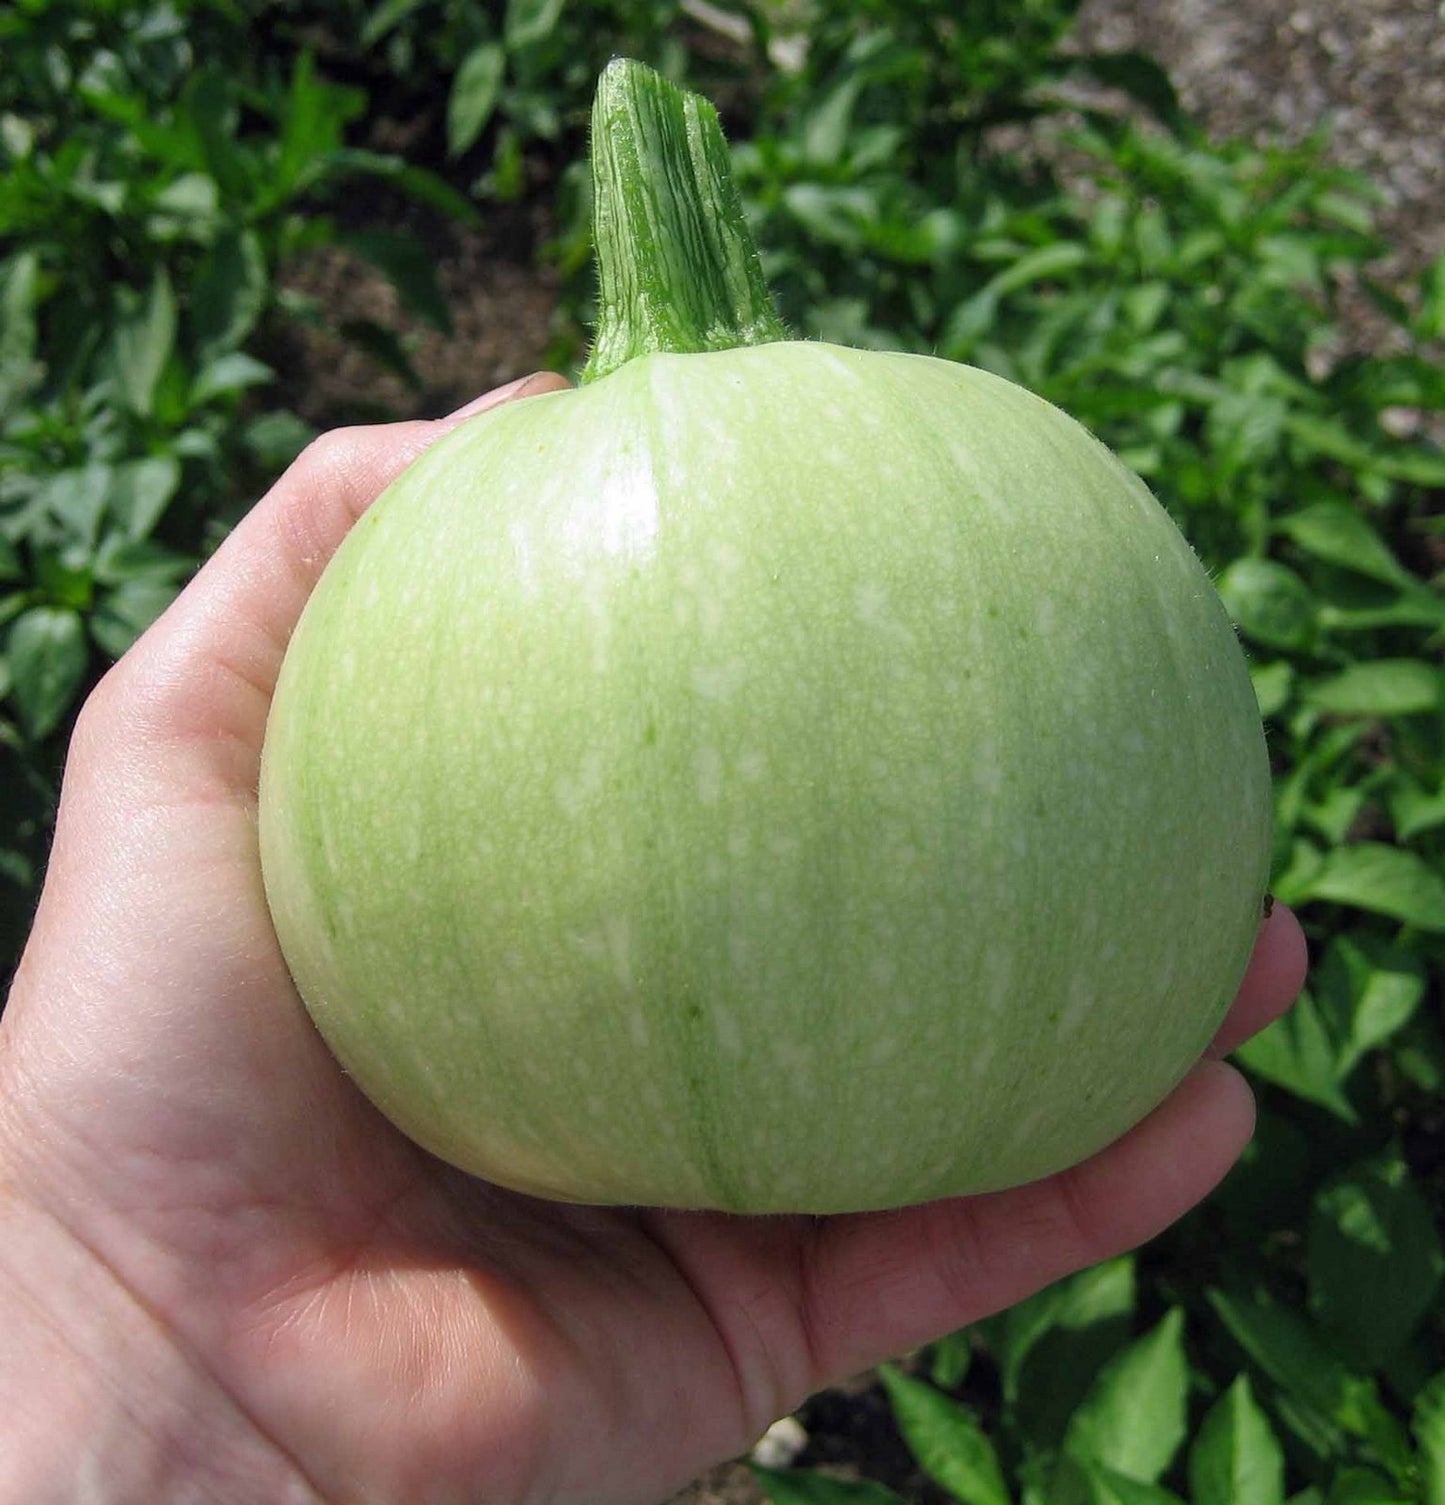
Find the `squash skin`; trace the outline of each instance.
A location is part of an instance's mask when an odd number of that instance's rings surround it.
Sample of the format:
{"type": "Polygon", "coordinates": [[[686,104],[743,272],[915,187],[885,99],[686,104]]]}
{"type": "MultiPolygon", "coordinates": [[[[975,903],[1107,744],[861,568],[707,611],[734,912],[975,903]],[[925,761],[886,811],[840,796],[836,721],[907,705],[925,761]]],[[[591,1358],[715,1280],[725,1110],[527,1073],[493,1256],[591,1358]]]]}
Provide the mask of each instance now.
{"type": "Polygon", "coordinates": [[[1118,1137],[1159,1102],[1201,1054],[1235,995],[1258,929],[1270,853],[1270,775],[1243,652],[1206,573],[1145,486],[1068,416],[1001,378],[936,359],[786,342],[705,354],[641,356],[580,390],[539,396],[478,416],[425,454],[359,522],[322,578],[289,648],[268,725],[260,794],[262,870],[278,936],[302,997],[340,1061],[383,1112],[425,1148],[475,1174],[545,1198],[761,1213],[866,1211],[1021,1184],[1076,1163],[1118,1137]]]}

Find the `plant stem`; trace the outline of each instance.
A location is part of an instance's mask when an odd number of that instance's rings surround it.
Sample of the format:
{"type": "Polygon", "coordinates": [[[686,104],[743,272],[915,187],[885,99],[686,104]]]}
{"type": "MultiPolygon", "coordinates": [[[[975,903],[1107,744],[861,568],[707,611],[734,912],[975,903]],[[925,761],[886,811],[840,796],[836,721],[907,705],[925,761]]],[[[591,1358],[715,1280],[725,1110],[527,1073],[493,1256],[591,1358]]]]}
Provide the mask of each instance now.
{"type": "Polygon", "coordinates": [[[633,60],[618,59],[609,64],[599,81],[593,112],[591,149],[599,304],[595,343],[580,380],[585,383],[604,377],[634,357],[655,352],[686,353],[722,350],[789,338],[766,284],[731,171],[727,147],[714,106],[633,60]]]}

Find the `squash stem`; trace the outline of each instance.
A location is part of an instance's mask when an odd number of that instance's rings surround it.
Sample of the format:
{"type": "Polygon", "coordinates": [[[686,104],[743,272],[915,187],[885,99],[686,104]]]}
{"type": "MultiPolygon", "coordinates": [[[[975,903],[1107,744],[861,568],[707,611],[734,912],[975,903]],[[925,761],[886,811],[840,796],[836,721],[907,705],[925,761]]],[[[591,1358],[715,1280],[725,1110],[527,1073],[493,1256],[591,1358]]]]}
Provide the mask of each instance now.
{"type": "Polygon", "coordinates": [[[631,59],[616,59],[601,74],[592,113],[591,156],[594,193],[594,234],[599,284],[596,338],[580,382],[597,381],[640,354],[714,351],[786,339],[789,333],[775,309],[741,205],[717,113],[712,104],[631,59]]]}

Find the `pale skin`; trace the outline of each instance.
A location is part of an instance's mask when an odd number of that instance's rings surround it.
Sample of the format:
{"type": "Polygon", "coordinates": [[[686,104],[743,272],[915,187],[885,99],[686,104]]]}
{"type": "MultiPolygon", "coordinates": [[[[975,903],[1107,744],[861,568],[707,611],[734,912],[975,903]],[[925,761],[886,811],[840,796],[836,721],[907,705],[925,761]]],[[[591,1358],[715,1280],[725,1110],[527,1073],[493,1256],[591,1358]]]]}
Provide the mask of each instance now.
{"type": "Polygon", "coordinates": [[[0,1503],[252,1501],[406,1505],[658,1502],[713,1462],[739,1453],[815,1389],[1019,1300],[1056,1278],[1149,1239],[1207,1194],[1239,1154],[1254,1122],[1249,1089],[1219,1057],[1287,1007],[1303,980],[1304,944],[1294,917],[1278,906],[1265,924],[1237,1003],[1208,1056],[1149,1120],[1095,1159],[1033,1187],[887,1214],[825,1219],[753,1218],[556,1206],[500,1190],[448,1169],[402,1139],[356,1092],[311,1026],[291,983],[266,913],[256,848],[256,787],[265,716],[286,643],[309,592],[353,520],[419,452],[471,412],[564,385],[544,375],[488,395],[449,419],[334,432],[313,446],[250,513],[175,604],[107,676],[85,706],[72,740],[50,873],[0,1034],[0,1503]]]}

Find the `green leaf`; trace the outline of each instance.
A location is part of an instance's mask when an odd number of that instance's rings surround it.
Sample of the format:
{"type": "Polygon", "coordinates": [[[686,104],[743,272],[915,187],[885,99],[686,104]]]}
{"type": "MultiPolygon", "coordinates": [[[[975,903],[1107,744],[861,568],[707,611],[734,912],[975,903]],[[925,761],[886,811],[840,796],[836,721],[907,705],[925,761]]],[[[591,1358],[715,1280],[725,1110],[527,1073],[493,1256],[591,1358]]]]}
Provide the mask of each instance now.
{"type": "Polygon", "coordinates": [[[1390,585],[1413,584],[1413,577],[1400,563],[1377,531],[1356,508],[1340,502],[1319,502],[1287,515],[1276,524],[1297,546],[1321,560],[1390,585]]]}
{"type": "Polygon", "coordinates": [[[218,397],[270,382],[276,377],[272,368],[242,351],[235,350],[215,358],[198,373],[192,386],[190,397],[192,406],[202,406],[218,397]]]}
{"type": "Polygon", "coordinates": [[[362,47],[369,50],[404,20],[424,4],[426,0],[385,0],[368,15],[360,35],[362,47]]]}
{"type": "Polygon", "coordinates": [[[71,607],[82,611],[88,608],[93,596],[94,580],[89,561],[70,549],[59,553],[48,549],[38,549],[33,552],[34,586],[49,605],[71,607]]]}
{"type": "Polygon", "coordinates": [[[416,236],[407,233],[373,229],[351,231],[340,238],[342,244],[375,267],[387,277],[411,311],[425,319],[442,333],[450,333],[452,327],[446,300],[436,279],[435,261],[416,236]]]}
{"type": "Polygon", "coordinates": [[[119,658],[175,599],[179,588],[174,584],[154,579],[127,580],[107,594],[91,616],[89,626],[94,641],[114,659],[119,658]]]}
{"type": "Polygon", "coordinates": [[[800,144],[804,160],[814,167],[831,167],[841,162],[847,149],[853,114],[863,82],[861,74],[851,73],[825,93],[809,111],[802,127],[800,144]]]}
{"type": "Polygon", "coordinates": [[[1064,1293],[1060,1283],[1045,1288],[985,1322],[983,1328],[992,1356],[999,1367],[1005,1400],[1012,1403],[1018,1400],[1020,1376],[1024,1362],[1032,1348],[1059,1320],[1064,1293]]]}
{"type": "Polygon", "coordinates": [[[296,414],[286,410],[275,410],[257,416],[246,427],[243,440],[245,447],[263,468],[278,471],[290,464],[315,435],[315,430],[296,414]]]}
{"type": "Polygon", "coordinates": [[[200,155],[207,171],[219,186],[221,205],[243,203],[255,196],[256,157],[241,140],[239,124],[240,114],[236,98],[240,81],[223,61],[217,60],[192,73],[183,90],[181,109],[188,112],[200,149],[200,155]]]}
{"type": "Polygon", "coordinates": [[[552,34],[564,10],[565,0],[508,0],[504,29],[505,42],[509,51],[527,48],[545,40],[552,34]]]}
{"type": "Polygon", "coordinates": [[[1424,268],[1419,280],[1420,302],[1415,331],[1421,340],[1432,341],[1445,338],[1445,253],[1424,268]]]}
{"type": "Polygon", "coordinates": [[[1212,462],[1227,480],[1254,467],[1268,464],[1277,453],[1287,411],[1284,399],[1255,392],[1230,390],[1224,392],[1211,404],[1207,418],[1206,435],[1212,462]]]}
{"type": "Polygon", "coordinates": [[[777,1470],[751,1465],[752,1473],[773,1505],[905,1505],[901,1498],[885,1486],[870,1480],[841,1480],[812,1470],[802,1469],[777,1470]]]}
{"type": "Polygon", "coordinates": [[[146,580],[174,582],[188,575],[196,566],[196,558],[166,548],[149,540],[137,542],[128,540],[118,533],[111,533],[102,542],[95,559],[94,579],[100,585],[115,585],[132,580],[146,580]]]}
{"type": "Polygon", "coordinates": [[[1337,1043],[1336,1071],[1342,1081],[1365,1054],[1382,1046],[1411,1020],[1424,995],[1426,982],[1423,964],[1412,951],[1367,933],[1347,933],[1333,938],[1314,972],[1315,990],[1321,1013],[1337,1043]]]}
{"type": "Polygon", "coordinates": [[[1065,1456],[1059,1460],[1047,1497],[1048,1505],[1182,1505],[1178,1496],[1156,1484],[1136,1480],[1096,1461],[1065,1456]]]}
{"type": "Polygon", "coordinates": [[[931,1345],[929,1355],[929,1375],[935,1384],[945,1389],[955,1389],[964,1381],[971,1367],[973,1355],[970,1329],[965,1328],[946,1335],[931,1345]]]}
{"type": "Polygon", "coordinates": [[[1099,1462],[1135,1480],[1153,1484],[1170,1464],[1186,1434],[1188,1367],[1183,1344],[1183,1312],[1174,1307],[1151,1332],[1130,1345],[1104,1368],[1072,1419],[1065,1440],[1065,1449],[1079,1459],[1099,1462]]]}
{"type": "Polygon", "coordinates": [[[18,550],[8,537],[0,532],[0,581],[13,581],[24,577],[23,564],[18,550]]]}
{"type": "Polygon", "coordinates": [[[1445,1371],[1434,1376],[1416,1395],[1412,1412],[1411,1429],[1417,1445],[1421,1478],[1423,1505],[1445,1505],[1445,1371]]]}
{"type": "Polygon", "coordinates": [[[152,200],[152,217],[149,227],[151,235],[162,241],[174,240],[181,232],[202,237],[217,217],[219,202],[218,184],[208,173],[189,172],[179,175],[152,200]]]}
{"type": "Polygon", "coordinates": [[[499,98],[506,66],[506,54],[498,43],[484,43],[471,50],[458,69],[448,98],[447,115],[448,155],[454,158],[462,155],[476,142],[492,116],[499,98]]]}
{"type": "Polygon", "coordinates": [[[1436,451],[1399,444],[1378,450],[1357,438],[1335,417],[1296,412],[1291,415],[1289,425],[1291,433],[1306,450],[1339,462],[1362,473],[1429,487],[1445,485],[1445,456],[1436,451]]]}
{"type": "Polygon", "coordinates": [[[1275,1410],[1320,1457],[1336,1456],[1342,1451],[1346,1434],[1371,1443],[1385,1458],[1399,1458],[1404,1440],[1398,1423],[1381,1402],[1374,1382],[1352,1374],[1307,1321],[1262,1292],[1249,1297],[1210,1289],[1206,1297],[1238,1345],[1281,1390],[1275,1410]]]}
{"type": "Polygon", "coordinates": [[[1357,1122],[1357,1114],[1340,1087],[1336,1047],[1311,996],[1304,992],[1289,1011],[1238,1048],[1234,1056],[1255,1075],[1328,1110],[1347,1123],[1357,1122]]]}
{"type": "Polygon", "coordinates": [[[1330,678],[1315,681],[1305,691],[1305,700],[1317,710],[1334,715],[1381,717],[1428,713],[1438,710],[1445,702],[1445,673],[1433,665],[1417,659],[1379,659],[1355,663],[1330,678]]]}
{"type": "Polygon", "coordinates": [[[436,174],[408,163],[400,157],[354,148],[341,148],[330,155],[331,170],[338,176],[347,172],[362,173],[382,178],[395,184],[414,199],[470,226],[480,225],[481,217],[476,205],[436,174]]]}
{"type": "Polygon", "coordinates": [[[1345,1467],[1332,1480],[1324,1505],[1411,1505],[1410,1497],[1396,1489],[1387,1478],[1372,1469],[1345,1467]]]}
{"type": "Polygon", "coordinates": [[[93,462],[84,466],[56,471],[38,487],[37,496],[50,516],[63,525],[68,541],[76,544],[86,553],[93,549],[113,477],[112,467],[99,462],[93,462]]]}
{"type": "Polygon", "coordinates": [[[1284,1454],[1267,1418],[1254,1399],[1248,1377],[1240,1374],[1207,1414],[1190,1449],[1188,1465],[1192,1505],[1284,1505],[1284,1454]]]}
{"type": "Polygon", "coordinates": [[[36,311],[39,302],[40,262],[36,251],[25,251],[0,264],[0,418],[34,385],[40,374],[37,358],[37,334],[36,311]]]}
{"type": "Polygon", "coordinates": [[[1295,681],[1295,669],[1287,660],[1277,660],[1267,664],[1252,664],[1249,669],[1261,717],[1267,719],[1277,716],[1289,702],[1295,681]]]}
{"type": "Polygon", "coordinates": [[[1336,1336],[1358,1368],[1369,1370],[1379,1368],[1405,1341],[1439,1289],[1444,1258],[1429,1205],[1413,1183],[1404,1161],[1391,1155],[1350,1168],[1317,1194],[1307,1232],[1307,1262],[1311,1307],[1336,1336]]]}
{"type": "MultiPolygon", "coordinates": [[[[34,596],[32,591],[14,591],[0,596],[0,626],[6,625],[28,607],[34,604],[34,596]]],[[[0,693],[0,698],[9,693],[8,668],[6,674],[6,689],[0,693]]],[[[0,654],[0,664],[4,663],[3,654],[0,654]]]]}
{"type": "Polygon", "coordinates": [[[420,391],[424,384],[413,364],[401,338],[395,329],[369,319],[345,320],[339,327],[339,333],[348,341],[367,354],[414,389],[420,391]]]}
{"type": "Polygon", "coordinates": [[[1422,1010],[1417,1013],[1393,1044],[1391,1053],[1394,1064],[1403,1077],[1426,1093],[1437,1096],[1445,1092],[1445,1030],[1432,1012],[1422,1010]]]}
{"type": "Polygon", "coordinates": [[[1435,933],[1445,933],[1445,877],[1414,853],[1380,843],[1361,842],[1328,851],[1316,872],[1305,881],[1291,902],[1319,901],[1341,904],[1394,918],[1435,933]]]}
{"type": "Polygon", "coordinates": [[[1406,842],[1424,832],[1445,825],[1445,776],[1434,791],[1427,789],[1407,774],[1401,773],[1392,782],[1387,795],[1390,817],[1398,840],[1406,842]]]}
{"type": "Polygon", "coordinates": [[[989,281],[988,288],[997,298],[1039,282],[1057,279],[1087,262],[1089,256],[1086,247],[1074,242],[1061,242],[1039,248],[1020,257],[989,281]]]}
{"type": "Polygon", "coordinates": [[[362,91],[338,87],[317,76],[313,58],[308,52],[295,56],[282,121],[279,151],[267,188],[266,207],[277,207],[306,189],[331,170],[336,150],[341,146],[345,125],[365,110],[366,98],[362,91]]]}
{"type": "Polygon", "coordinates": [[[122,401],[139,416],[148,417],[153,411],[156,388],[175,344],[177,318],[176,301],[170,278],[164,267],[156,266],[149,291],[142,296],[125,289],[120,296],[121,315],[112,339],[112,345],[118,390],[122,401]]]}
{"type": "Polygon", "coordinates": [[[981,1333],[996,1358],[1004,1385],[1006,1412],[1026,1448],[1033,1452],[1056,1452],[1061,1446],[1070,1422],[1102,1368],[1126,1347],[1131,1338],[1137,1293],[1134,1259],[1124,1256],[1064,1280],[1010,1310],[980,1324],[981,1333]]]}
{"type": "Polygon", "coordinates": [[[123,463],[115,467],[109,497],[109,513],[130,539],[139,540],[147,537],[156,525],[179,487],[181,476],[181,466],[173,456],[161,455],[123,463]]]}
{"type": "MultiPolygon", "coordinates": [[[[990,1347],[1000,1371],[1005,1400],[1012,1404],[1021,1402],[1027,1389],[1027,1411],[1032,1419],[1051,1409],[1038,1385],[1024,1385],[1026,1362],[1053,1330],[1058,1328],[1063,1355],[1102,1364],[1123,1344],[1135,1308],[1136,1286],[1133,1257],[1125,1254],[1055,1283],[988,1321],[985,1328],[990,1347]]],[[[1060,1418],[1061,1426],[1083,1396],[1090,1374],[1064,1375],[1064,1366],[1043,1354],[1038,1379],[1050,1386],[1052,1396],[1057,1380],[1070,1379],[1073,1385],[1064,1387],[1065,1412],[1060,1418]]]]}
{"type": "Polygon", "coordinates": [[[879,210],[875,198],[867,189],[805,182],[788,185],[783,194],[783,203],[813,239],[852,251],[861,244],[863,225],[877,220],[879,210]]]}
{"type": "Polygon", "coordinates": [[[220,237],[200,265],[190,291],[190,328],[198,363],[203,367],[240,346],[256,325],[267,304],[269,293],[269,274],[260,238],[254,230],[234,230],[220,237]]]}
{"type": "Polygon", "coordinates": [[[69,709],[84,678],[88,658],[81,614],[70,608],[41,606],[30,609],[15,620],[8,635],[7,653],[12,680],[10,694],[16,704],[24,730],[30,739],[38,742],[56,729],[69,709]]]}
{"type": "Polygon", "coordinates": [[[1287,651],[1307,648],[1313,640],[1319,604],[1303,580],[1291,569],[1273,560],[1248,558],[1234,561],[1218,580],[1218,590],[1234,620],[1246,635],[1267,646],[1287,651]]]}
{"type": "Polygon", "coordinates": [[[1322,601],[1319,613],[1320,626],[1344,632],[1370,631],[1384,627],[1421,627],[1433,630],[1445,629],[1445,598],[1427,587],[1412,581],[1410,585],[1400,587],[1392,599],[1371,601],[1351,600],[1338,581],[1332,586],[1329,599],[1322,601]]]}
{"type": "Polygon", "coordinates": [[[887,1364],[878,1371],[904,1438],[921,1468],[964,1505],[1013,1505],[993,1446],[973,1414],[925,1382],[906,1375],[895,1367],[887,1364]]]}
{"type": "Polygon", "coordinates": [[[1148,53],[1136,50],[1104,53],[1091,53],[1079,58],[1075,66],[1091,74],[1107,87],[1119,89],[1147,107],[1164,123],[1175,129],[1182,129],[1187,120],[1167,70],[1148,53]]]}
{"type": "Polygon", "coordinates": [[[1056,1320],[1060,1326],[1072,1332],[1078,1332],[1108,1321],[1131,1318],[1137,1304],[1137,1282],[1134,1256],[1127,1254],[1101,1262],[1061,1282],[1056,1288],[1061,1294],[1056,1320]]]}

